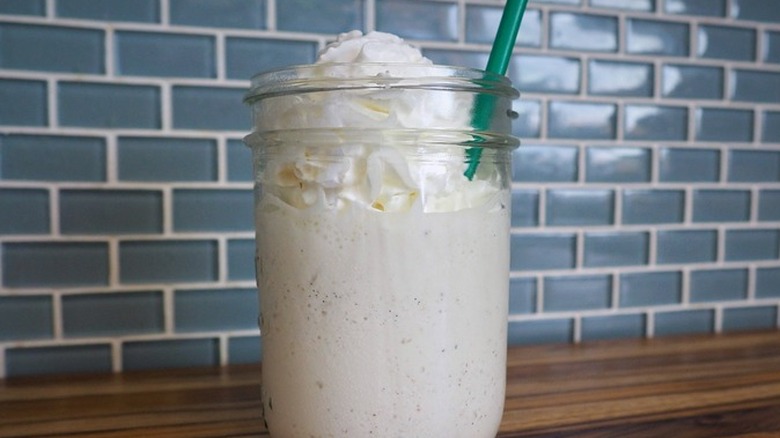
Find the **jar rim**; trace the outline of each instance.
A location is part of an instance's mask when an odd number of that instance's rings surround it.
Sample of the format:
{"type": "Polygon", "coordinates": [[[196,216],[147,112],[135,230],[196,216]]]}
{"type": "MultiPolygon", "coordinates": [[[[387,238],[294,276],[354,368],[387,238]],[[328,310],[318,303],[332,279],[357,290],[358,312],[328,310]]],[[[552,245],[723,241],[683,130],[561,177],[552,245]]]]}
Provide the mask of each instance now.
{"type": "Polygon", "coordinates": [[[444,65],[425,64],[369,62],[371,63],[331,63],[300,65],[271,70],[254,75],[251,79],[250,89],[244,96],[243,103],[250,104],[265,98],[298,93],[355,89],[436,89],[493,94],[514,99],[519,97],[519,92],[513,88],[511,82],[507,77],[475,68],[444,65]],[[354,75],[354,68],[375,72],[354,75]]]}

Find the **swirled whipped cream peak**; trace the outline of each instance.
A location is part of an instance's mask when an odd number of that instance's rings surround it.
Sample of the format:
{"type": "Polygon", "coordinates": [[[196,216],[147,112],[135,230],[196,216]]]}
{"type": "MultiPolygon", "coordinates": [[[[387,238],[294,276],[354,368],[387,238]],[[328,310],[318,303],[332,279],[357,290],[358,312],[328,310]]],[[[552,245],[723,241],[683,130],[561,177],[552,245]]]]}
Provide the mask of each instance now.
{"type": "Polygon", "coordinates": [[[364,34],[358,30],[354,30],[339,35],[335,41],[327,45],[319,54],[316,64],[329,63],[405,63],[427,65],[434,64],[431,60],[423,56],[420,50],[406,43],[402,38],[389,33],[374,31],[364,34]]]}
{"type": "Polygon", "coordinates": [[[465,178],[464,148],[457,145],[470,128],[473,93],[451,90],[441,86],[417,86],[420,82],[443,72],[416,48],[397,36],[388,33],[351,31],[340,35],[323,49],[314,65],[307,67],[307,79],[325,84],[322,88],[267,98],[255,112],[257,132],[285,132],[282,145],[267,155],[263,181],[267,193],[273,194],[285,203],[297,208],[317,206],[334,209],[358,206],[385,212],[408,211],[416,206],[427,212],[454,211],[484,204],[497,190],[493,178],[470,181],[465,178]],[[441,145],[443,136],[451,136],[451,145],[441,145]],[[433,137],[437,144],[427,143],[433,137]]]}

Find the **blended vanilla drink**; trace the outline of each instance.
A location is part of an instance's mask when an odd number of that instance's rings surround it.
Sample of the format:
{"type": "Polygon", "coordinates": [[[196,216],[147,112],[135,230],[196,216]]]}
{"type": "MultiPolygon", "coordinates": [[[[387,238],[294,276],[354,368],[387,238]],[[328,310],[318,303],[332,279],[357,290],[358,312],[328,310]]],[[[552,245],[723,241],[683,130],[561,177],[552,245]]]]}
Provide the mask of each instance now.
{"type": "Polygon", "coordinates": [[[505,79],[473,69],[435,66],[416,49],[390,34],[349,32],[327,47],[316,64],[256,76],[246,101],[252,105],[256,131],[246,138],[254,153],[256,184],[257,267],[263,346],[262,400],[267,427],[274,438],[325,437],[495,437],[502,414],[505,389],[509,254],[509,156],[517,141],[508,136],[514,91],[505,79]],[[477,111],[489,111],[490,126],[477,130],[471,125],[477,111]]]}

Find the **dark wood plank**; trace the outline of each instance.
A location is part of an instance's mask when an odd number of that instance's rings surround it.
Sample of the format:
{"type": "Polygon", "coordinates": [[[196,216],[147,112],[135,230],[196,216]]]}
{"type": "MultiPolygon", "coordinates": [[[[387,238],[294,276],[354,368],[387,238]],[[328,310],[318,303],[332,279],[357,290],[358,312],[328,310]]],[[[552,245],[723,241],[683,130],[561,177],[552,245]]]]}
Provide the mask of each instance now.
{"type": "MultiPolygon", "coordinates": [[[[602,437],[683,436],[687,437],[738,436],[753,438],[780,436],[780,331],[737,335],[512,348],[509,352],[507,394],[505,412],[499,437],[602,437]]],[[[192,437],[267,437],[260,414],[259,387],[262,373],[259,366],[234,366],[230,367],[141,372],[107,375],[38,377],[0,380],[0,437],[192,437]]]]}

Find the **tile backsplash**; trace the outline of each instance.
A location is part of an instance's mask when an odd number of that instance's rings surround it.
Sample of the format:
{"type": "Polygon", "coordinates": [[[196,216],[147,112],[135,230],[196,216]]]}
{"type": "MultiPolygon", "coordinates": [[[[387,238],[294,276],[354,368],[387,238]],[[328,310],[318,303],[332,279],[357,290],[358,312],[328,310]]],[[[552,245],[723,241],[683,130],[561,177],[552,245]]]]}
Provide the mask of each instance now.
{"type": "MultiPolygon", "coordinates": [[[[309,62],[336,33],[353,29],[392,31],[415,43],[435,62],[483,68],[504,2],[487,0],[0,0],[0,377],[54,373],[98,372],[254,362],[262,357],[253,266],[252,181],[249,150],[240,141],[250,129],[249,110],[240,102],[253,72],[309,62]]],[[[513,106],[520,115],[512,130],[524,141],[514,156],[509,335],[510,344],[585,341],[778,328],[780,324],[780,2],[761,0],[531,0],[508,74],[523,96],[513,106]]]]}

